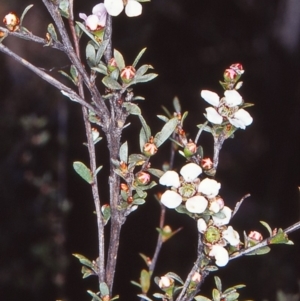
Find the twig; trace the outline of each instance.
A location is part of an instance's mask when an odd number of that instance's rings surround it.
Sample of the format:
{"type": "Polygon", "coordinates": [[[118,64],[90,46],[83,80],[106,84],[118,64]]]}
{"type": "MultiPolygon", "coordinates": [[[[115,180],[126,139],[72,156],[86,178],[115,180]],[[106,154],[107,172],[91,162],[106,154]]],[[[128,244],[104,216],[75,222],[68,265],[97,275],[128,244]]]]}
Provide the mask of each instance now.
{"type": "Polygon", "coordinates": [[[220,151],[224,142],[226,139],[225,135],[222,133],[219,135],[214,136],[214,149],[213,162],[213,166],[214,170],[217,170],[218,165],[219,161],[219,157],[220,151]]]}
{"type": "MultiPolygon", "coordinates": [[[[238,252],[231,255],[230,260],[238,258],[244,255],[246,255],[262,247],[270,245],[271,239],[275,237],[276,235],[276,234],[272,236],[267,238],[255,245],[251,247],[238,251],[238,252]]],[[[297,230],[300,229],[300,221],[283,230],[284,234],[288,234],[297,230]]]]}

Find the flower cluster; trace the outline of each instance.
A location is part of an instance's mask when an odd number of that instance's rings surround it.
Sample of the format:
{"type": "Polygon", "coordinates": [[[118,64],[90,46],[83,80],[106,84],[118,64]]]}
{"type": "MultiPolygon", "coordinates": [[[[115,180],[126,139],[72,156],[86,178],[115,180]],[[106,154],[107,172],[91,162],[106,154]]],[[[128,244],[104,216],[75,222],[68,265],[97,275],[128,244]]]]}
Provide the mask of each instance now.
{"type": "Polygon", "coordinates": [[[198,231],[203,234],[205,247],[205,252],[210,258],[215,258],[217,266],[225,266],[229,260],[229,255],[226,246],[229,245],[234,248],[238,249],[240,244],[239,235],[231,226],[226,226],[229,222],[233,211],[228,207],[224,205],[224,201],[219,195],[220,183],[213,179],[207,178],[201,180],[197,177],[202,173],[202,168],[198,165],[194,163],[189,163],[181,168],[180,175],[174,171],[167,171],[159,180],[160,184],[171,187],[171,189],[167,190],[162,194],[161,199],[162,204],[169,208],[176,208],[180,206],[184,206],[188,213],[197,220],[198,231]]]}
{"type": "Polygon", "coordinates": [[[112,16],[118,16],[123,10],[125,5],[125,12],[128,17],[133,17],[141,15],[142,11],[142,5],[138,2],[135,0],[104,0],[104,5],[108,13],[112,16]]]}
{"type": "Polygon", "coordinates": [[[92,14],[88,16],[86,14],[82,13],[79,14],[79,17],[85,21],[85,26],[91,31],[97,31],[102,29],[105,27],[107,15],[107,11],[103,3],[100,3],[93,7],[92,12],[92,14]]]}
{"type": "Polygon", "coordinates": [[[245,128],[252,123],[253,119],[247,111],[243,109],[244,103],[242,96],[236,91],[241,85],[241,83],[236,83],[244,71],[240,64],[234,64],[230,66],[230,68],[225,70],[224,74],[224,78],[225,82],[221,84],[225,88],[224,97],[220,98],[216,93],[208,90],[201,90],[201,97],[207,102],[213,106],[206,108],[206,118],[213,124],[220,125],[228,122],[232,125],[237,128],[245,129],[245,128]]]}

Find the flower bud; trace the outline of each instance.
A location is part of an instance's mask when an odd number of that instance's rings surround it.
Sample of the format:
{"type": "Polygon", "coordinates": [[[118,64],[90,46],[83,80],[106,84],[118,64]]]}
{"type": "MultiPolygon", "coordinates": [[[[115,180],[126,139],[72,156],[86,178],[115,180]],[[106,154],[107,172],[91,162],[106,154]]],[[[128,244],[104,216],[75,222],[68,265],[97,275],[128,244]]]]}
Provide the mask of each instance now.
{"type": "Polygon", "coordinates": [[[117,63],[115,59],[116,58],[111,58],[108,62],[107,67],[108,73],[110,73],[114,71],[116,68],[117,70],[117,63]]]}
{"type": "Polygon", "coordinates": [[[136,180],[139,185],[147,185],[150,181],[150,174],[145,172],[139,172],[136,177],[136,180]]]}
{"type": "Polygon", "coordinates": [[[224,76],[224,80],[227,82],[230,82],[235,81],[238,75],[236,71],[233,69],[226,69],[223,76],[224,76]]]}
{"type": "Polygon", "coordinates": [[[95,128],[90,129],[92,130],[92,137],[93,141],[97,140],[99,136],[100,135],[98,130],[95,128]]]}
{"type": "Polygon", "coordinates": [[[201,161],[201,166],[204,170],[208,170],[212,169],[213,165],[213,163],[210,158],[203,158],[201,161]]]}
{"type": "Polygon", "coordinates": [[[5,16],[3,20],[4,25],[5,24],[9,31],[15,31],[19,29],[20,20],[16,14],[12,12],[11,12],[5,16]]]}
{"type": "Polygon", "coordinates": [[[252,242],[256,242],[257,243],[263,240],[263,236],[261,235],[262,234],[256,231],[251,231],[248,236],[248,237],[252,242]]]}
{"type": "Polygon", "coordinates": [[[120,164],[120,170],[123,172],[127,172],[128,171],[127,164],[125,162],[121,161],[120,164]]]}
{"type": "Polygon", "coordinates": [[[120,76],[123,82],[126,84],[130,83],[134,78],[136,73],[136,71],[134,67],[132,66],[128,66],[124,68],[123,68],[120,73],[120,76]]]}
{"type": "Polygon", "coordinates": [[[194,155],[196,153],[197,149],[197,147],[195,143],[191,141],[190,142],[186,144],[184,149],[184,153],[186,157],[190,157],[194,155]]]}
{"type": "Polygon", "coordinates": [[[127,184],[123,183],[122,182],[120,186],[121,190],[122,190],[126,192],[130,191],[129,190],[129,188],[127,184]]]}
{"type": "Polygon", "coordinates": [[[195,282],[196,283],[200,283],[200,282],[202,278],[200,273],[199,272],[195,272],[191,279],[191,281],[195,282]]]}
{"type": "Polygon", "coordinates": [[[128,204],[132,204],[133,200],[133,198],[134,197],[130,196],[127,198],[127,202],[128,204]]]}
{"type": "Polygon", "coordinates": [[[174,280],[171,278],[167,276],[162,276],[162,278],[161,276],[158,284],[161,289],[167,289],[173,286],[174,284],[174,280]]]}
{"type": "Polygon", "coordinates": [[[230,69],[234,70],[238,75],[242,75],[244,72],[243,66],[239,63],[234,63],[236,64],[232,64],[230,67],[230,69]]]}
{"type": "Polygon", "coordinates": [[[143,150],[144,154],[148,157],[153,156],[158,150],[157,146],[155,145],[153,141],[153,137],[150,137],[149,141],[144,145],[143,150]]]}

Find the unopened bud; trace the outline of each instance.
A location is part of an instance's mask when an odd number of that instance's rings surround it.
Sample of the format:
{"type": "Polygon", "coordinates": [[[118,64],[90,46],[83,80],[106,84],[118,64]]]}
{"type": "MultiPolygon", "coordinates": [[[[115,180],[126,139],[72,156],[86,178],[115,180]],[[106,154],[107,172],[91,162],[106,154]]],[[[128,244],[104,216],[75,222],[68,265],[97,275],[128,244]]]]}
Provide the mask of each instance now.
{"type": "Polygon", "coordinates": [[[167,276],[162,276],[162,278],[161,276],[158,284],[161,289],[167,289],[173,286],[174,284],[174,280],[171,278],[167,276]]]}
{"type": "Polygon", "coordinates": [[[4,25],[5,24],[9,31],[15,31],[19,29],[20,20],[16,14],[12,12],[11,12],[5,16],[3,20],[4,25]]]}
{"type": "Polygon", "coordinates": [[[157,153],[158,149],[156,145],[154,144],[153,137],[150,137],[149,141],[144,145],[143,150],[144,154],[149,157],[152,156],[157,153]]]}
{"type": "Polygon", "coordinates": [[[213,163],[210,158],[203,158],[201,161],[201,166],[204,170],[208,170],[212,169],[213,165],[213,163]]]}
{"type": "Polygon", "coordinates": [[[184,153],[186,157],[190,157],[196,153],[197,149],[197,147],[195,143],[190,140],[190,142],[186,144],[184,149],[184,153]]]}
{"type": "Polygon", "coordinates": [[[202,278],[200,273],[199,272],[195,272],[191,279],[192,281],[196,283],[200,283],[200,282],[202,278]]]}
{"type": "Polygon", "coordinates": [[[147,185],[150,181],[150,174],[149,174],[145,172],[139,172],[137,175],[136,180],[139,185],[147,185]]]}
{"type": "Polygon", "coordinates": [[[115,59],[116,58],[111,58],[108,62],[107,66],[108,72],[109,73],[113,72],[117,67],[117,63],[115,59]]]}
{"type": "Polygon", "coordinates": [[[237,74],[241,75],[245,72],[244,71],[242,64],[238,63],[234,63],[236,64],[232,64],[230,67],[230,69],[234,70],[237,74]]]}
{"type": "Polygon", "coordinates": [[[126,192],[130,191],[129,190],[129,188],[127,184],[123,183],[122,182],[120,186],[121,190],[122,190],[126,192]]]}
{"type": "Polygon", "coordinates": [[[96,128],[92,128],[92,137],[93,141],[97,140],[99,136],[100,135],[98,130],[96,128]]]}
{"type": "Polygon", "coordinates": [[[127,198],[127,203],[130,204],[133,202],[133,198],[134,197],[130,196],[127,198]]]}
{"type": "Polygon", "coordinates": [[[233,69],[226,69],[223,76],[224,76],[224,80],[227,82],[235,81],[238,75],[236,71],[233,69]]]}
{"type": "Polygon", "coordinates": [[[134,67],[132,66],[128,66],[124,68],[123,68],[120,73],[120,76],[123,82],[126,84],[130,83],[134,78],[136,73],[136,71],[134,67]]]}

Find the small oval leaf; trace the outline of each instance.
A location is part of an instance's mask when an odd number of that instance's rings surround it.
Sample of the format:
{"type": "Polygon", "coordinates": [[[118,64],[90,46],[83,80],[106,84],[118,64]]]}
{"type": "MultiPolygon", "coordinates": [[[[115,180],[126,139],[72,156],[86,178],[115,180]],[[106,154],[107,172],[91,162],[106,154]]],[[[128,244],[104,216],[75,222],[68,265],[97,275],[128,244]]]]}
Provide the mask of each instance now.
{"type": "Polygon", "coordinates": [[[93,179],[92,174],[89,168],[83,163],[79,161],[77,161],[73,163],[73,167],[76,172],[87,182],[90,184],[94,183],[93,182],[93,179]]]}

